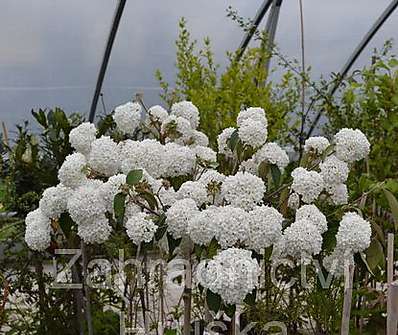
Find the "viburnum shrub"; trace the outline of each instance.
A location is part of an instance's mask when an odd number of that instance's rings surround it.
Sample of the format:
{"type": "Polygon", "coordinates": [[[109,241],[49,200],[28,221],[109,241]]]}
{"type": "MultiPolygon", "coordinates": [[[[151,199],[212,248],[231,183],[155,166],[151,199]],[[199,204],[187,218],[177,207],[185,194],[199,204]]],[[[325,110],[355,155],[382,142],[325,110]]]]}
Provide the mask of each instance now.
{"type": "Polygon", "coordinates": [[[237,117],[237,128],[225,128],[218,137],[218,153],[209,148],[207,135],[197,130],[200,120],[198,108],[190,102],[182,101],[172,105],[170,112],[157,105],[144,111],[138,102],[129,102],[116,108],[112,118],[118,127],[116,136],[97,136],[96,126],[84,122],[70,132],[69,138],[75,152],[67,157],[58,172],[59,184],[44,191],[39,208],[27,214],[25,240],[31,249],[39,251],[47,250],[60,228],[57,222],[61,215],[70,215],[73,229],[86,244],[106,243],[113,231],[122,227],[132,243],[138,247],[144,245],[166,250],[171,258],[179,250],[174,248],[183,241],[188,246],[188,256],[195,266],[194,287],[205,289],[214,297],[221,298],[225,306],[240,304],[258,289],[261,270],[259,261],[276,262],[286,259],[298,266],[320,260],[327,270],[336,275],[342,275],[346,263],[354,264],[354,254],[361,253],[370,246],[371,224],[356,211],[355,200],[350,202],[346,183],[352,163],[367,158],[371,147],[364,134],[358,129],[342,129],[329,140],[323,137],[311,137],[306,141],[301,162],[290,162],[289,156],[283,148],[268,139],[266,112],[261,108],[252,107],[242,110],[237,117]]]}

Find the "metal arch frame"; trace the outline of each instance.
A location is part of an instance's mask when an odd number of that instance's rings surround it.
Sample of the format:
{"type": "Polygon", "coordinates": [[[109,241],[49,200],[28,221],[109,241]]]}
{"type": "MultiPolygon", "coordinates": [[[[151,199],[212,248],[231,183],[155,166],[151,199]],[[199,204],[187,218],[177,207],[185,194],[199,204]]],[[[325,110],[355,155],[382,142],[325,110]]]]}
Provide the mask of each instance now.
{"type": "MultiPolygon", "coordinates": [[[[387,8],[381,14],[373,25],[360,42],[356,48],[338,74],[338,79],[328,92],[328,96],[332,97],[336,92],[345,77],[352,67],[355,62],[379,30],[392,14],[398,6],[398,0],[393,0],[387,8]]],[[[315,129],[322,115],[322,109],[317,114],[307,134],[306,138],[310,137],[315,129]]],[[[310,106],[311,109],[313,101],[310,106]]]]}
{"type": "Polygon", "coordinates": [[[98,75],[95,89],[94,94],[91,105],[89,117],[89,121],[92,122],[94,121],[96,111],[98,102],[101,92],[102,86],[107,68],[109,61],[113,45],[122,15],[126,4],[126,0],[119,0],[119,3],[116,9],[113,20],[111,28],[105,50],[100,69],[98,75]]]}

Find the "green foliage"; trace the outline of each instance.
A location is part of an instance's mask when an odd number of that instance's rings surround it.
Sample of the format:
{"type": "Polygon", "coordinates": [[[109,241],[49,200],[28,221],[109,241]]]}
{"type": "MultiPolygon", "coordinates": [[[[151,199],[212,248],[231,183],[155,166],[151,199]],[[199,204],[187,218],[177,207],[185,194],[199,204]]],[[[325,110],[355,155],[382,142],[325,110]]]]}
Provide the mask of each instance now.
{"type": "Polygon", "coordinates": [[[388,41],[382,51],[374,53],[372,65],[354,73],[354,75],[343,82],[340,90],[336,94],[336,101],[325,110],[328,120],[326,127],[327,132],[331,134],[344,127],[357,128],[362,130],[372,144],[371,152],[368,162],[368,170],[380,180],[388,178],[398,178],[398,148],[397,144],[398,138],[398,59],[390,53],[391,45],[388,41]]]}
{"type": "Polygon", "coordinates": [[[227,53],[228,63],[224,71],[220,71],[220,66],[215,63],[209,38],[205,38],[203,48],[198,50],[197,42],[192,40],[186,26],[186,22],[183,18],[179,23],[180,29],[179,37],[176,42],[177,50],[177,58],[176,63],[177,71],[176,86],[172,89],[170,84],[165,81],[160,71],[155,72],[163,91],[162,98],[169,107],[175,102],[184,99],[192,101],[200,110],[201,123],[200,128],[209,136],[211,144],[215,144],[217,135],[226,127],[235,126],[236,117],[242,108],[253,106],[265,108],[269,124],[269,136],[272,140],[277,139],[284,140],[288,129],[287,125],[289,120],[288,115],[293,109],[294,102],[291,96],[290,85],[292,78],[288,72],[284,77],[277,91],[271,82],[267,81],[268,75],[265,64],[269,57],[269,52],[263,47],[248,49],[241,59],[237,60],[237,52],[227,53]],[[283,90],[287,94],[281,94],[283,90]]]}

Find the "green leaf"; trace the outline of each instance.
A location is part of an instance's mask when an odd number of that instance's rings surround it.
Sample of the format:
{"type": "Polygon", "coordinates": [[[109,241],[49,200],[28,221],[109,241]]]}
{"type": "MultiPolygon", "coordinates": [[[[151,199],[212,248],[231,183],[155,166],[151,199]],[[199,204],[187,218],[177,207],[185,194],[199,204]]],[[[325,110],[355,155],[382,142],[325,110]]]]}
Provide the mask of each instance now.
{"type": "Polygon", "coordinates": [[[158,208],[158,204],[156,199],[154,195],[152,193],[145,191],[143,191],[139,193],[140,197],[141,197],[147,202],[149,207],[153,210],[155,210],[158,208]]]}
{"type": "Polygon", "coordinates": [[[278,187],[280,182],[281,177],[281,173],[279,167],[277,165],[273,164],[270,165],[270,166],[272,178],[273,182],[275,187],[278,187]]]}
{"type": "Polygon", "coordinates": [[[166,329],[164,333],[164,335],[175,335],[177,334],[177,330],[175,329],[166,329]]]}
{"type": "Polygon", "coordinates": [[[160,239],[163,237],[167,230],[167,225],[162,225],[164,226],[159,226],[155,233],[155,237],[156,241],[162,240],[160,239]]]}
{"type": "Polygon", "coordinates": [[[14,223],[7,224],[4,226],[0,228],[0,242],[3,242],[7,240],[12,237],[12,236],[17,230],[18,222],[14,222],[14,223]]]}
{"type": "Polygon", "coordinates": [[[369,247],[366,251],[366,259],[369,266],[372,271],[374,271],[377,266],[384,263],[385,257],[383,248],[379,240],[375,238],[374,239],[373,238],[369,247]]]}
{"type": "Polygon", "coordinates": [[[218,294],[214,293],[209,289],[207,289],[206,292],[206,301],[208,308],[216,313],[220,310],[221,304],[221,298],[218,294]]]}
{"type": "Polygon", "coordinates": [[[123,223],[124,216],[125,212],[125,208],[126,194],[122,193],[119,193],[115,195],[113,204],[115,216],[118,223],[123,223]]]}
{"type": "Polygon", "coordinates": [[[168,246],[169,250],[169,254],[172,255],[174,251],[180,244],[182,239],[181,238],[177,239],[175,239],[170,235],[172,234],[167,233],[168,246]]]}
{"type": "Polygon", "coordinates": [[[225,306],[225,314],[226,314],[231,318],[232,318],[236,310],[236,305],[232,305],[228,304],[226,305],[225,306]]]}
{"type": "Polygon", "coordinates": [[[370,266],[367,261],[365,253],[361,252],[360,255],[360,257],[362,261],[365,265],[367,269],[372,276],[374,276],[374,274],[370,266]]]}
{"type": "Polygon", "coordinates": [[[392,214],[394,218],[395,224],[395,229],[398,230],[398,202],[394,195],[389,191],[385,189],[383,189],[385,195],[388,201],[391,211],[392,214]]]}
{"type": "Polygon", "coordinates": [[[214,238],[213,238],[207,248],[207,258],[212,258],[216,255],[219,248],[219,245],[216,239],[214,238]]]}
{"type": "Polygon", "coordinates": [[[227,144],[230,149],[232,152],[234,151],[237,144],[239,140],[238,130],[236,129],[231,135],[229,139],[227,140],[227,144]]]}
{"type": "Polygon", "coordinates": [[[250,306],[254,306],[256,302],[256,290],[253,290],[251,293],[247,294],[244,300],[244,302],[250,306]]]}
{"type": "Polygon", "coordinates": [[[269,164],[265,161],[262,161],[258,167],[258,174],[261,178],[264,182],[265,180],[266,182],[269,169],[269,164]]]}
{"type": "Polygon", "coordinates": [[[126,179],[127,184],[133,186],[140,182],[143,176],[143,170],[141,169],[137,169],[129,172],[126,179]]]}

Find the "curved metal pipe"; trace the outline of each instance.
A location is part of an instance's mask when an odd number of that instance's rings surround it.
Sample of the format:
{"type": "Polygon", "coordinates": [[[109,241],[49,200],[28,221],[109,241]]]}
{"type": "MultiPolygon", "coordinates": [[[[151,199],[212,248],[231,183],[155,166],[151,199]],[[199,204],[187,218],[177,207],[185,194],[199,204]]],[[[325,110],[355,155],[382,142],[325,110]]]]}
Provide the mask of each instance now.
{"type": "Polygon", "coordinates": [[[102,87],[103,82],[110,57],[113,45],[122,15],[126,2],[126,0],[120,0],[118,6],[116,10],[106,46],[100,70],[98,76],[95,90],[91,105],[89,117],[89,121],[92,122],[94,121],[96,110],[102,87]]]}

